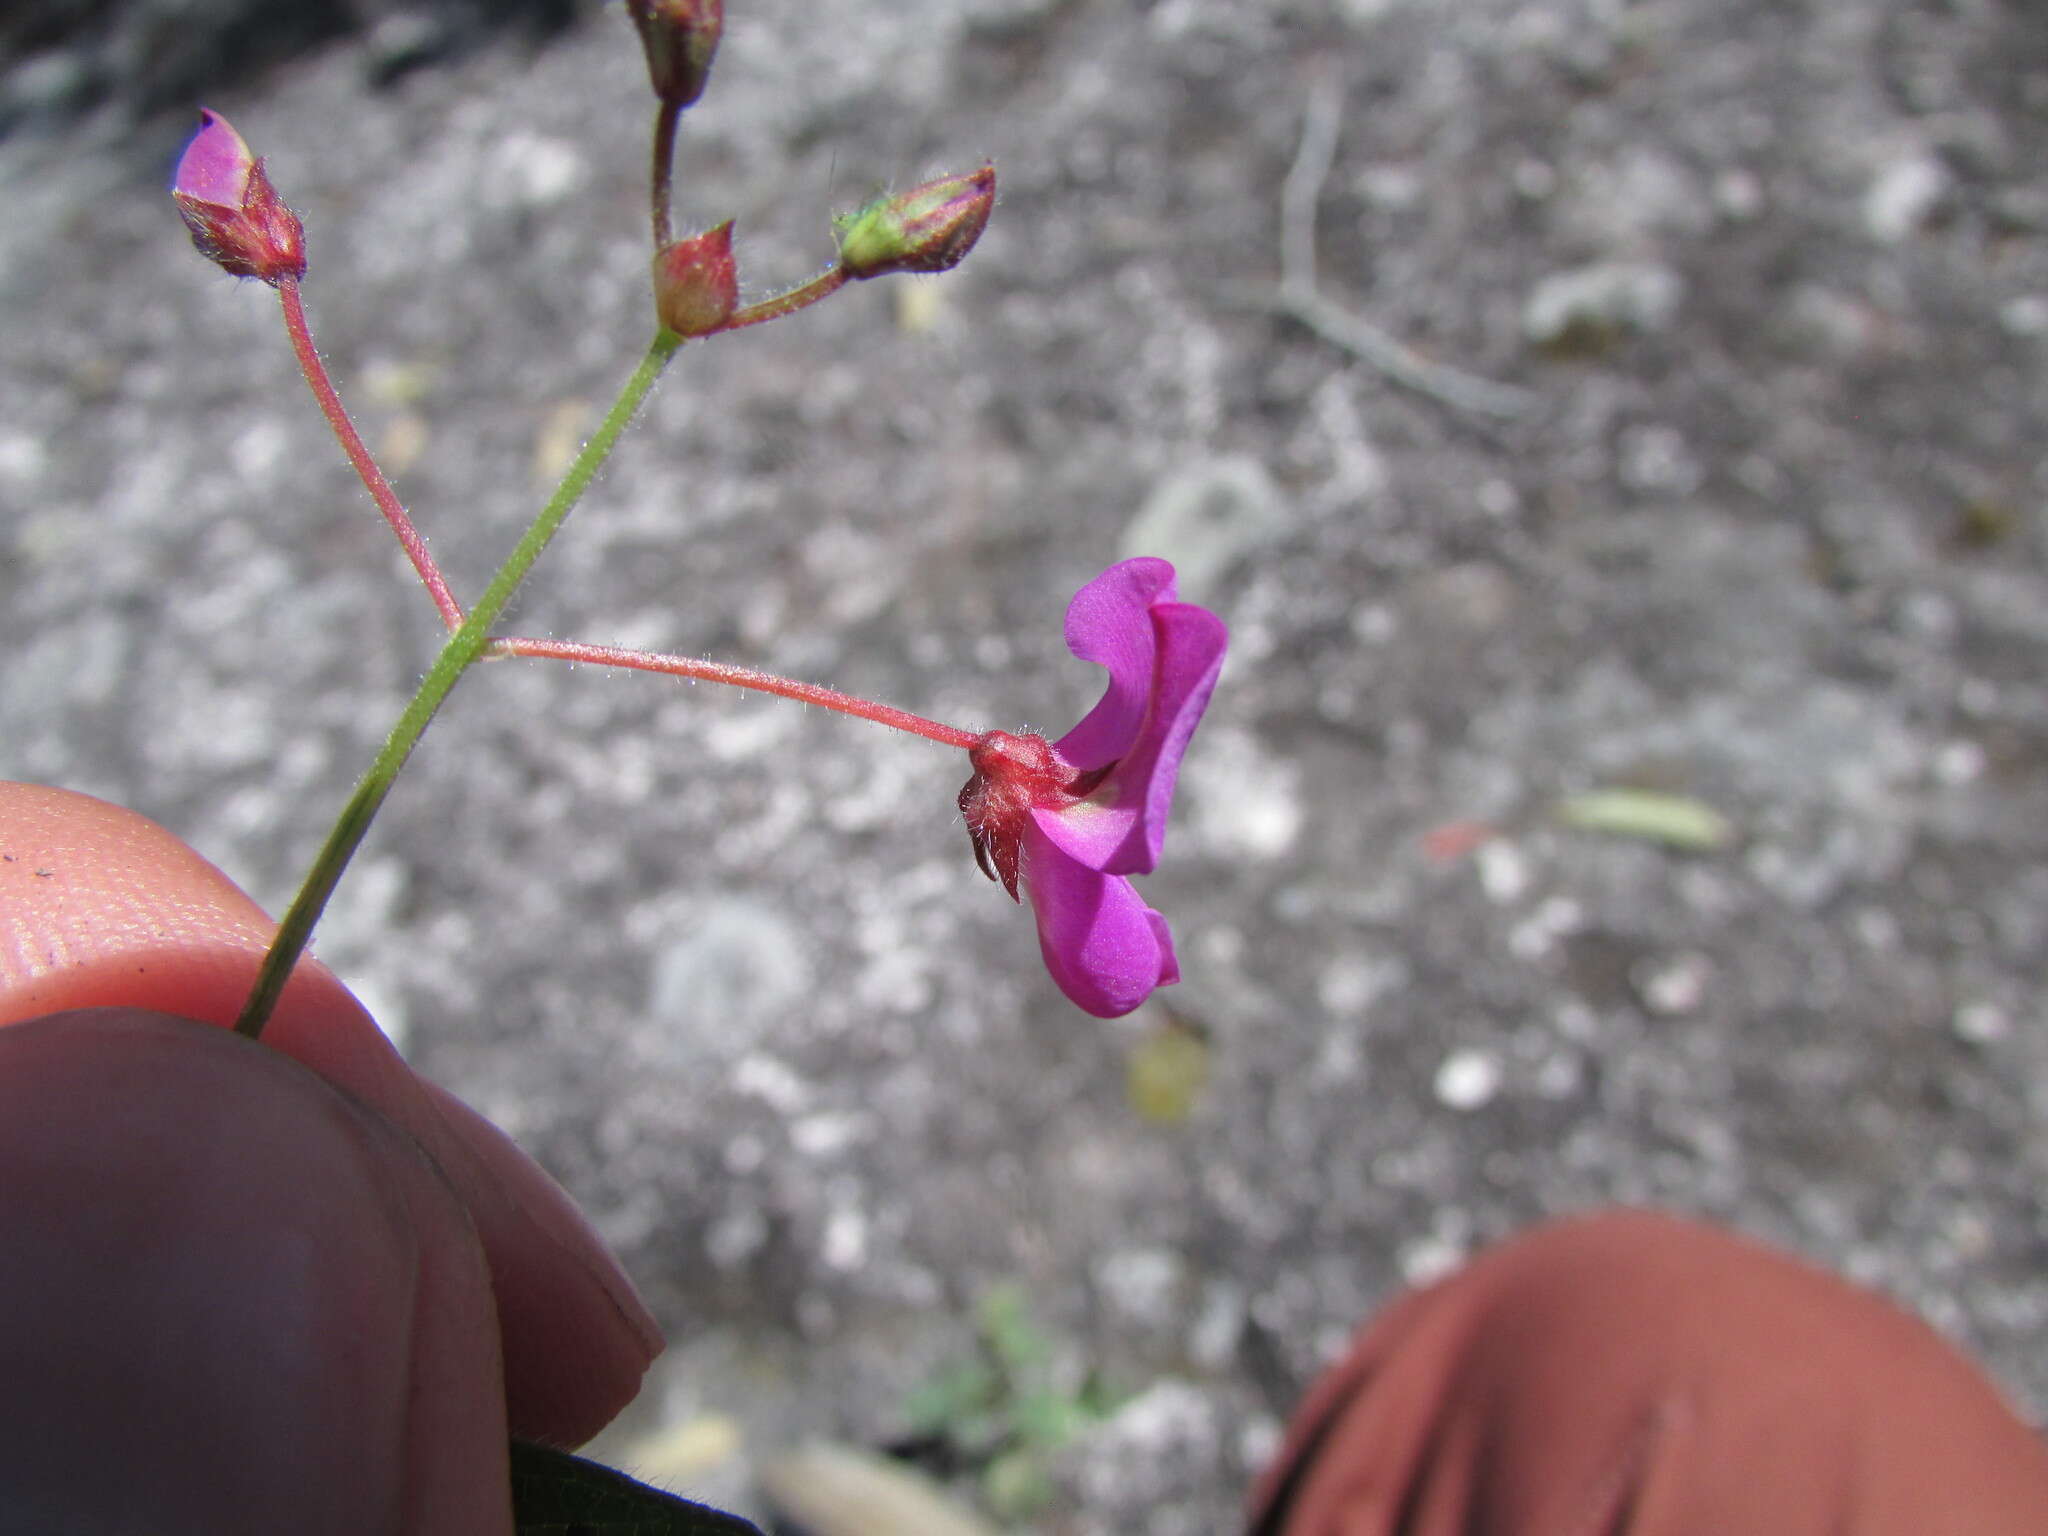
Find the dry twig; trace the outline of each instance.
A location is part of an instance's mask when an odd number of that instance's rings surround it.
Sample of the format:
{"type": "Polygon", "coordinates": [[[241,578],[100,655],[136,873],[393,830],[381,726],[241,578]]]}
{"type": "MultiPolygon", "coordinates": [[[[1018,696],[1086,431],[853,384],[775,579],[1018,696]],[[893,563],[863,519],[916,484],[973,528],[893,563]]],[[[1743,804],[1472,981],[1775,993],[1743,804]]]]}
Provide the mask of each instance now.
{"type": "Polygon", "coordinates": [[[1321,294],[1317,281],[1315,250],[1317,206],[1334,162],[1341,111],[1341,91],[1334,81],[1324,76],[1310,88],[1298,152],[1283,185],[1281,205],[1281,280],[1273,307],[1300,322],[1319,337],[1355,355],[1396,384],[1461,410],[1500,419],[1527,412],[1539,399],[1533,391],[1481,378],[1430,359],[1321,294]]]}

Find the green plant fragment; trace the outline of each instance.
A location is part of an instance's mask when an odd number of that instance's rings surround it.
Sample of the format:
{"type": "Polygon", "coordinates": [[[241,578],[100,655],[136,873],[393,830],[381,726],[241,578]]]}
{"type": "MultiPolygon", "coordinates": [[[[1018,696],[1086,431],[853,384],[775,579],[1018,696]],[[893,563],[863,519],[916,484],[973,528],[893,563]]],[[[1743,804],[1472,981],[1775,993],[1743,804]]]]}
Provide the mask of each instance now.
{"type": "Polygon", "coordinates": [[[1576,796],[1563,801],[1558,809],[1562,822],[1576,829],[1646,840],[1689,852],[1712,852],[1727,847],[1734,834],[1728,819],[1706,803],[1688,796],[1634,789],[1607,789],[1576,796]]]}
{"type": "Polygon", "coordinates": [[[1148,1123],[1178,1126],[1188,1119],[1206,1086],[1210,1067],[1210,1049],[1200,1031],[1172,1022],[1147,1034],[1130,1049],[1126,1063],[1126,1100],[1133,1112],[1148,1123]]]}

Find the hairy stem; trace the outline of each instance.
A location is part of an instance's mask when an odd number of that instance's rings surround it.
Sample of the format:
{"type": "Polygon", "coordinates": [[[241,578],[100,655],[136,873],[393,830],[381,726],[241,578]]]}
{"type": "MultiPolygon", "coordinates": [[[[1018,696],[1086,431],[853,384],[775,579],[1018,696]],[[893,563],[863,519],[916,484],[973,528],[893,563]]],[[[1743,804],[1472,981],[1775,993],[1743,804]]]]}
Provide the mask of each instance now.
{"type": "Polygon", "coordinates": [[[683,340],[662,330],[547,503],[492,578],[479,601],[454,630],[344,808],[279,927],[234,1028],[251,1038],[259,1036],[342,874],[411,753],[459,678],[488,648],[489,632],[530,570],[574,508],[683,340]]]}
{"type": "Polygon", "coordinates": [[[680,104],[664,99],[656,114],[651,157],[650,196],[653,242],[657,253],[666,248],[672,241],[672,190],[675,143],[682,109],[680,104]]]}
{"type": "Polygon", "coordinates": [[[462,611],[402,503],[372,456],[344,406],[313,341],[296,279],[285,277],[276,284],[288,336],[303,375],[333,433],[402,546],[449,629],[454,630],[464,621],[462,611]]]}
{"type": "Polygon", "coordinates": [[[818,302],[844,286],[848,279],[843,269],[836,266],[793,289],[741,308],[712,334],[720,334],[781,318],[818,302]]]}
{"type": "Polygon", "coordinates": [[[488,647],[493,655],[536,657],[627,668],[723,684],[796,700],[894,728],[947,746],[968,749],[979,740],[978,734],[819,685],[788,679],[744,666],[606,646],[528,638],[498,638],[488,647]]]}

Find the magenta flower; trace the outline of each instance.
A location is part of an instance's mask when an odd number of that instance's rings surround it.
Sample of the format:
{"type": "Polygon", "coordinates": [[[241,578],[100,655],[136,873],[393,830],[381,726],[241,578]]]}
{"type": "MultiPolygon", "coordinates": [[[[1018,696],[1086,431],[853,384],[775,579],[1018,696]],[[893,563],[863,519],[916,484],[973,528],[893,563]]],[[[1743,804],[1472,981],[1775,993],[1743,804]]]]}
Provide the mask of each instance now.
{"type": "Polygon", "coordinates": [[[1044,960],[1056,983],[1074,1004],[1097,1017],[1117,1017],[1137,1007],[1157,987],[1178,981],[1179,973],[1168,922],[1145,904],[1127,877],[1155,869],[1181,759],[1220,673],[1227,639],[1224,623],[1205,608],[1175,601],[1174,569],[1162,559],[1141,558],[1120,562],[1081,589],[1068,608],[1064,633],[1074,655],[1107,668],[1108,690],[1086,717],[1056,743],[1034,734],[984,733],[969,751],[975,772],[958,797],[979,865],[1017,900],[1021,883],[1034,909],[1044,960]]]}
{"type": "Polygon", "coordinates": [[[200,129],[182,155],[171,188],[174,202],[200,252],[232,275],[257,278],[273,285],[302,278],[306,268],[303,229],[268,179],[261,162],[225,118],[203,108],[200,129]]]}

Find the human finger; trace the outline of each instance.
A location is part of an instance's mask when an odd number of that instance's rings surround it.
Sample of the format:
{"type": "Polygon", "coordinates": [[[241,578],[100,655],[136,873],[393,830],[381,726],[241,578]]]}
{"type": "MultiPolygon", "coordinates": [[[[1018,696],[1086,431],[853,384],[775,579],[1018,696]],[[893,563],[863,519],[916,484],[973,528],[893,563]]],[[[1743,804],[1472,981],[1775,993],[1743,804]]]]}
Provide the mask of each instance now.
{"type": "Polygon", "coordinates": [[[148,1530],[155,1533],[502,1533],[511,1527],[503,1395],[490,1276],[464,1207],[411,1140],[291,1059],[216,1027],[126,1009],[66,1013],[0,1029],[0,1378],[0,1477],[7,1530],[148,1530]]]}
{"type": "MultiPolygon", "coordinates": [[[[659,1331],[629,1282],[558,1185],[503,1137],[419,1080],[333,974],[309,959],[298,965],[261,1040],[298,1060],[416,1138],[445,1174],[476,1223],[497,1289],[510,1428],[516,1436],[564,1445],[581,1444],[633,1397],[646,1366],[662,1346],[659,1331]]],[[[163,828],[134,812],[76,793],[40,786],[0,783],[0,1023],[75,1008],[127,1005],[225,1026],[234,1021],[275,924],[218,870],[163,828]]]]}

